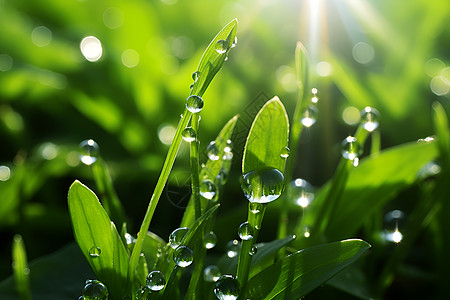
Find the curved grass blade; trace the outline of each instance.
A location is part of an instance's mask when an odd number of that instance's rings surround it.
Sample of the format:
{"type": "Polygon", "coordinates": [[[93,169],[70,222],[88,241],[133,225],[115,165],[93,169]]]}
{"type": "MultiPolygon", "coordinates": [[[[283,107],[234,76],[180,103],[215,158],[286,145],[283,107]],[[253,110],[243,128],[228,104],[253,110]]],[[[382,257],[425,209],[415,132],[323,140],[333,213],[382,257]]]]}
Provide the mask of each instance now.
{"type": "Polygon", "coordinates": [[[371,245],[361,240],[353,239],[318,246],[302,250],[286,257],[267,268],[248,281],[244,293],[245,297],[253,299],[298,299],[322,284],[360,257],[371,245]]]}
{"type": "Polygon", "coordinates": [[[119,299],[126,293],[127,283],[128,257],[127,252],[118,233],[116,228],[101,205],[95,194],[87,187],[77,180],[71,186],[69,190],[68,199],[69,210],[75,238],[79,246],[81,251],[99,280],[103,282],[108,288],[112,299],[118,298],[119,299]]]}
{"type": "Polygon", "coordinates": [[[12,266],[15,280],[17,293],[19,294],[20,299],[25,300],[32,300],[29,278],[30,269],[28,267],[27,256],[24,243],[21,235],[15,235],[13,241],[12,254],[13,262],[12,266]]]}
{"type": "Polygon", "coordinates": [[[285,158],[281,157],[281,153],[288,145],[288,141],[289,127],[287,114],[283,104],[278,97],[275,96],[264,105],[258,113],[255,118],[249,132],[244,150],[242,166],[242,173],[245,174],[249,172],[269,167],[277,169],[283,173],[285,166],[285,158]]]}
{"type": "Polygon", "coordinates": [[[236,37],[237,25],[237,19],[234,19],[223,28],[214,38],[208,46],[203,55],[199,63],[197,70],[198,77],[193,86],[191,93],[191,95],[197,95],[201,97],[204,93],[217,72],[218,72],[224,63],[230,50],[231,49],[236,37]],[[217,50],[216,45],[220,42],[220,50],[217,50]]]}

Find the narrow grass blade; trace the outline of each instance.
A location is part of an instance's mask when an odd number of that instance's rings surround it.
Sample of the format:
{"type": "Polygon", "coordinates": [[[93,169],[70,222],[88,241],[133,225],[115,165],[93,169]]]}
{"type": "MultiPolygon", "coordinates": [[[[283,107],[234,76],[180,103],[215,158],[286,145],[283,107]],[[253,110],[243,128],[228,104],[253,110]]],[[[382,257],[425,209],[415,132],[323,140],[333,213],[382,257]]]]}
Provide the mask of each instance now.
{"type": "Polygon", "coordinates": [[[257,275],[250,279],[246,286],[244,293],[245,297],[253,299],[298,299],[322,284],[360,257],[370,246],[365,241],[353,239],[322,245],[303,250],[288,256],[262,271],[257,275]]]}
{"type": "Polygon", "coordinates": [[[203,55],[200,61],[197,69],[198,77],[193,86],[191,95],[197,95],[201,97],[204,93],[217,72],[218,72],[224,63],[231,48],[235,40],[237,28],[237,19],[234,19],[223,28],[214,38],[208,46],[203,55]],[[217,44],[220,43],[220,46],[217,44]]]}
{"type": "Polygon", "coordinates": [[[69,211],[72,223],[75,239],[79,246],[81,251],[99,280],[103,282],[108,288],[113,299],[122,297],[127,291],[127,282],[128,256],[125,248],[115,226],[111,221],[94,193],[79,181],[75,181],[71,186],[69,190],[68,199],[69,211]]]}
{"type": "Polygon", "coordinates": [[[24,243],[22,237],[19,235],[15,235],[13,241],[12,253],[13,265],[13,270],[16,286],[17,293],[18,293],[21,300],[32,300],[29,278],[30,270],[28,267],[27,256],[24,243]]]}

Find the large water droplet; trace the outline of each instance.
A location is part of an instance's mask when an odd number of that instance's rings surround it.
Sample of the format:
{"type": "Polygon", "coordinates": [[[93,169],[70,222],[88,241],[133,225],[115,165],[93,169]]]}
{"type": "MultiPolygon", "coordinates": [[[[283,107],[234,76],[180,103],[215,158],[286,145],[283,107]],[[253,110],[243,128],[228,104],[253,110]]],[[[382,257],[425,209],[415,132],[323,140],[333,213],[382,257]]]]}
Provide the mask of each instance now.
{"type": "Polygon", "coordinates": [[[191,142],[195,141],[196,137],[196,133],[195,130],[190,127],[186,127],[182,132],[182,136],[183,140],[190,143],[191,142]]]}
{"type": "Polygon", "coordinates": [[[204,270],[203,276],[205,281],[208,282],[215,282],[220,278],[221,274],[220,269],[215,265],[209,265],[211,266],[207,266],[204,270]]]}
{"type": "Polygon", "coordinates": [[[200,97],[196,95],[190,95],[186,100],[186,107],[189,111],[193,113],[197,113],[201,111],[203,107],[203,99],[200,97]]]}
{"type": "Polygon", "coordinates": [[[217,280],[216,285],[214,291],[214,293],[219,300],[234,300],[238,298],[240,293],[240,286],[238,281],[234,276],[230,275],[223,275],[217,280]]]}
{"type": "Polygon", "coordinates": [[[207,147],[206,151],[209,159],[214,161],[219,159],[219,150],[215,142],[216,141],[211,141],[207,147]]]}
{"type": "Polygon", "coordinates": [[[180,267],[187,267],[192,264],[194,258],[194,254],[193,251],[189,248],[185,246],[179,246],[179,247],[175,249],[173,255],[173,259],[176,265],[180,267]]]}
{"type": "Polygon", "coordinates": [[[355,138],[351,136],[350,136],[346,138],[345,138],[341,144],[342,149],[341,153],[344,158],[352,161],[359,157],[362,153],[362,151],[361,147],[355,138]]]}
{"type": "Polygon", "coordinates": [[[251,225],[247,222],[245,222],[241,224],[238,229],[238,233],[239,237],[243,240],[249,240],[253,238],[253,229],[251,225]]]}
{"type": "Polygon", "coordinates": [[[318,110],[315,106],[311,104],[303,111],[301,122],[305,127],[310,127],[317,122],[318,110]]]}
{"type": "Polygon", "coordinates": [[[90,280],[90,281],[86,283],[83,289],[83,296],[85,300],[107,300],[108,298],[108,290],[106,286],[101,282],[97,280],[90,280]]]}
{"type": "Polygon", "coordinates": [[[405,215],[402,211],[398,210],[394,210],[389,212],[384,216],[384,229],[383,236],[386,241],[390,242],[397,243],[401,242],[403,238],[403,234],[399,231],[403,225],[404,219],[405,219],[405,215]]]}
{"type": "Polygon", "coordinates": [[[163,289],[166,283],[165,277],[163,273],[159,271],[152,271],[147,275],[146,282],[147,286],[150,290],[155,292],[159,291],[163,289]]]}
{"type": "Polygon", "coordinates": [[[240,245],[239,241],[235,239],[235,240],[230,241],[228,242],[226,247],[227,249],[227,256],[230,258],[236,257],[239,253],[240,249],[240,245]]]}
{"type": "Polygon", "coordinates": [[[94,246],[89,250],[89,254],[90,256],[96,258],[94,257],[99,257],[101,253],[101,249],[98,247],[94,246]]]}
{"type": "Polygon", "coordinates": [[[199,79],[200,75],[200,72],[199,71],[195,71],[194,73],[193,71],[192,78],[194,81],[195,82],[199,79]]]}
{"type": "Polygon", "coordinates": [[[285,147],[281,149],[280,157],[281,156],[283,158],[288,158],[290,154],[290,149],[287,147],[285,147]]]}
{"type": "Polygon", "coordinates": [[[204,235],[204,240],[203,238],[204,245],[206,249],[210,249],[214,248],[217,242],[217,237],[216,235],[212,230],[204,235]]]}
{"type": "Polygon", "coordinates": [[[182,227],[174,230],[169,236],[169,240],[170,246],[174,249],[175,249],[180,246],[183,239],[189,230],[189,228],[187,227],[182,227]]]}
{"type": "Polygon", "coordinates": [[[287,189],[288,198],[296,204],[304,208],[308,206],[314,199],[314,189],[310,183],[303,179],[297,178],[290,183],[287,189]]]}
{"type": "Polygon", "coordinates": [[[379,120],[378,122],[379,117],[379,113],[376,109],[369,107],[365,107],[361,112],[361,124],[365,130],[369,131],[370,132],[374,131],[379,125],[379,120]]]}
{"type": "Polygon", "coordinates": [[[215,50],[220,54],[222,54],[226,52],[227,50],[227,42],[225,40],[221,39],[222,40],[218,40],[215,45],[215,50]]]}
{"type": "Polygon", "coordinates": [[[209,180],[203,180],[200,186],[200,195],[205,198],[209,200],[211,200],[215,198],[217,190],[217,188],[213,181],[209,180]]]}
{"type": "Polygon", "coordinates": [[[277,169],[273,168],[267,168],[249,172],[244,175],[241,181],[241,187],[245,195],[250,202],[254,202],[265,203],[271,202],[277,199],[281,194],[283,190],[284,186],[284,177],[282,173],[277,169]]]}
{"type": "Polygon", "coordinates": [[[97,157],[99,153],[99,147],[97,143],[93,140],[91,139],[87,139],[89,140],[85,140],[80,143],[80,158],[81,162],[87,165],[91,165],[97,161],[97,157]]]}

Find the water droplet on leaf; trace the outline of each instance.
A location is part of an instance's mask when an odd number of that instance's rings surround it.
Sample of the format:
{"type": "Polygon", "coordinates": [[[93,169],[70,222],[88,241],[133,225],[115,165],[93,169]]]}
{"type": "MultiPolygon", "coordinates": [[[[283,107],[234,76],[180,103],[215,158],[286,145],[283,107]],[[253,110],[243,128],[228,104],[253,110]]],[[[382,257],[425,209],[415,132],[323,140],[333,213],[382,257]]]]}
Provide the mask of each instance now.
{"type": "Polygon", "coordinates": [[[200,72],[199,71],[195,71],[194,73],[193,71],[192,78],[194,81],[195,82],[199,79],[200,75],[200,72]]]}
{"type": "Polygon", "coordinates": [[[190,95],[186,100],[186,107],[189,111],[193,113],[197,113],[201,111],[203,107],[203,99],[200,97],[196,95],[190,95]]]}
{"type": "Polygon", "coordinates": [[[215,282],[220,278],[221,274],[220,269],[215,265],[210,265],[205,268],[203,274],[204,280],[207,282],[215,282]]]}
{"type": "Polygon", "coordinates": [[[253,214],[257,214],[261,212],[262,208],[263,208],[261,203],[255,202],[251,202],[249,206],[250,210],[253,214]]]}
{"type": "Polygon", "coordinates": [[[228,242],[226,247],[227,249],[227,256],[230,258],[236,257],[239,253],[240,249],[240,245],[239,241],[235,239],[235,240],[230,241],[228,242]]]}
{"type": "Polygon", "coordinates": [[[369,107],[365,107],[361,112],[361,125],[362,125],[364,129],[370,132],[374,131],[379,125],[378,118],[379,120],[379,113],[376,109],[369,107]]]}
{"type": "Polygon", "coordinates": [[[195,130],[190,127],[186,127],[182,132],[182,137],[185,141],[190,143],[191,142],[195,141],[196,137],[196,133],[195,130]]]}
{"type": "Polygon", "coordinates": [[[99,257],[101,253],[101,249],[98,247],[93,246],[89,251],[89,255],[92,257],[99,257]]]}
{"type": "Polygon", "coordinates": [[[175,249],[173,255],[173,259],[176,265],[180,267],[187,267],[192,264],[194,258],[194,254],[193,251],[189,248],[185,246],[179,246],[179,247],[175,249]]]}
{"type": "Polygon", "coordinates": [[[200,195],[206,199],[211,200],[215,198],[217,190],[217,188],[213,181],[209,180],[203,180],[200,186],[200,195]]]}
{"type": "Polygon", "coordinates": [[[80,158],[81,162],[87,165],[91,165],[97,161],[97,157],[99,153],[99,146],[94,140],[90,139],[89,140],[85,140],[80,143],[81,152],[80,154],[80,158]]]}
{"type": "Polygon", "coordinates": [[[240,293],[240,286],[238,281],[234,276],[230,275],[223,275],[217,280],[216,285],[214,291],[214,293],[219,300],[234,300],[238,298],[240,293]]]}
{"type": "Polygon", "coordinates": [[[316,123],[319,110],[318,112],[318,110],[315,106],[311,104],[303,111],[301,122],[305,127],[310,127],[314,124],[316,123]]]}
{"type": "Polygon", "coordinates": [[[108,290],[106,286],[101,282],[97,280],[91,280],[84,286],[83,291],[83,296],[85,300],[107,300],[108,298],[108,290]]]}
{"type": "Polygon", "coordinates": [[[224,53],[227,51],[227,42],[225,40],[221,39],[217,41],[215,45],[215,49],[219,54],[223,54],[224,53]]]}
{"type": "Polygon", "coordinates": [[[247,222],[243,222],[238,229],[238,233],[239,237],[243,240],[249,240],[253,238],[253,229],[251,225],[247,222]]]}
{"type": "Polygon", "coordinates": [[[267,168],[249,172],[244,175],[241,181],[241,187],[245,195],[250,202],[254,202],[265,203],[271,202],[277,199],[281,194],[283,190],[284,186],[284,177],[282,173],[277,169],[273,168],[267,168]]]}
{"type": "Polygon", "coordinates": [[[237,42],[238,40],[236,36],[231,46],[231,48],[234,48],[237,44],[237,42]]]}
{"type": "Polygon", "coordinates": [[[314,189],[310,183],[303,179],[297,178],[290,183],[287,189],[287,194],[289,199],[295,203],[295,204],[305,208],[314,200],[314,189]]]}
{"type": "Polygon", "coordinates": [[[252,256],[256,254],[257,252],[257,246],[252,246],[252,248],[250,250],[249,254],[252,256]]]}
{"type": "Polygon", "coordinates": [[[211,249],[215,247],[217,241],[217,237],[213,231],[210,231],[204,235],[204,240],[203,238],[204,245],[206,249],[211,249]]]}
{"type": "Polygon", "coordinates": [[[150,290],[155,292],[159,291],[163,289],[166,283],[165,277],[163,273],[159,271],[152,271],[147,275],[146,282],[147,286],[150,290]]]}
{"type": "Polygon", "coordinates": [[[405,218],[405,214],[400,210],[395,210],[388,212],[384,217],[384,229],[383,236],[386,241],[395,243],[399,243],[403,239],[403,235],[400,231],[400,230],[403,225],[404,220],[405,218]]]}
{"type": "Polygon", "coordinates": [[[169,236],[169,242],[172,249],[176,249],[177,247],[181,245],[182,240],[189,230],[189,228],[187,227],[182,227],[174,230],[169,236]]]}
{"type": "Polygon", "coordinates": [[[362,154],[362,150],[355,137],[350,136],[343,140],[341,144],[342,150],[341,152],[343,157],[346,159],[354,161],[353,160],[356,158],[360,158],[358,157],[362,154]]]}
{"type": "Polygon", "coordinates": [[[209,159],[214,161],[219,159],[219,150],[215,142],[216,141],[211,141],[207,147],[206,149],[207,153],[209,159]]]}
{"type": "Polygon", "coordinates": [[[290,149],[288,147],[284,147],[281,151],[280,156],[283,158],[288,158],[290,154],[290,149]]]}

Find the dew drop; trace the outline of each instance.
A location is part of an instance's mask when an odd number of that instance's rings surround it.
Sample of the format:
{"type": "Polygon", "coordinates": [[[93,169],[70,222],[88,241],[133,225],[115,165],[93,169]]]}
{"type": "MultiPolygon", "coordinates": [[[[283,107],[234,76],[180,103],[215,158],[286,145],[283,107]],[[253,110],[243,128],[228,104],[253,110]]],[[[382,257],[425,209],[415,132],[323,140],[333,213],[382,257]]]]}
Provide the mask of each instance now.
{"type": "Polygon", "coordinates": [[[97,280],[90,280],[90,281],[86,283],[83,289],[83,293],[82,293],[85,300],[107,300],[108,298],[108,290],[106,286],[101,282],[97,280]]]}
{"type": "Polygon", "coordinates": [[[287,147],[285,147],[282,149],[281,150],[280,156],[283,158],[288,158],[290,154],[290,149],[287,147]]]}
{"type": "Polygon", "coordinates": [[[217,177],[217,181],[220,185],[224,185],[227,181],[228,180],[228,176],[227,172],[223,169],[221,169],[218,174],[217,177]]]}
{"type": "Polygon", "coordinates": [[[189,88],[191,89],[189,90],[192,90],[194,86],[194,84],[191,84],[189,88]]]}
{"type": "Polygon", "coordinates": [[[207,153],[209,159],[214,161],[219,159],[219,150],[215,142],[216,141],[211,141],[207,147],[206,149],[207,153]]]}
{"type": "Polygon", "coordinates": [[[263,205],[261,203],[255,202],[251,202],[249,206],[250,210],[253,214],[258,214],[262,211],[263,205]]]}
{"type": "Polygon", "coordinates": [[[193,71],[192,78],[194,81],[195,82],[199,79],[200,75],[200,72],[199,71],[195,71],[194,73],[193,71]]]}
{"type": "Polygon", "coordinates": [[[384,217],[384,229],[383,236],[386,241],[394,243],[398,243],[402,241],[403,237],[403,235],[400,230],[400,229],[403,225],[405,217],[405,214],[400,210],[395,210],[388,212],[384,217]]]}
{"type": "Polygon", "coordinates": [[[283,190],[284,186],[284,177],[282,173],[277,169],[273,168],[266,168],[258,170],[249,172],[244,175],[241,181],[241,187],[245,195],[250,202],[268,203],[273,201],[277,199],[281,194],[283,190]]]}
{"type": "Polygon", "coordinates": [[[237,42],[238,40],[236,36],[231,46],[231,48],[234,48],[237,44],[237,42]]]}
{"type": "Polygon", "coordinates": [[[169,236],[169,243],[173,250],[180,246],[183,239],[189,230],[189,228],[187,227],[182,227],[174,230],[169,236]]]}
{"type": "Polygon", "coordinates": [[[165,277],[163,273],[159,271],[151,271],[147,276],[146,280],[146,284],[149,289],[154,292],[157,292],[163,289],[166,283],[165,277]]]}
{"type": "Polygon", "coordinates": [[[317,88],[312,88],[311,92],[312,92],[313,95],[317,95],[318,91],[317,88]]]}
{"type": "Polygon", "coordinates": [[[136,300],[146,300],[150,291],[149,290],[146,285],[138,289],[135,294],[136,296],[136,300]]]}
{"type": "Polygon", "coordinates": [[[220,278],[221,274],[220,269],[215,265],[210,265],[205,268],[203,274],[204,280],[207,282],[215,282],[220,278]]]}
{"type": "Polygon", "coordinates": [[[227,51],[227,42],[225,40],[221,39],[217,41],[215,45],[215,49],[219,54],[223,54],[224,53],[227,51]]]}
{"type": "Polygon", "coordinates": [[[183,140],[190,143],[191,142],[195,141],[196,137],[196,133],[195,130],[190,127],[186,127],[182,132],[182,136],[183,140]]]}
{"type": "Polygon", "coordinates": [[[217,190],[217,188],[214,182],[210,180],[203,180],[200,186],[200,195],[206,199],[211,200],[215,198],[217,190]]]}
{"type": "Polygon", "coordinates": [[[287,188],[287,192],[288,198],[296,204],[304,208],[305,208],[313,201],[315,196],[314,193],[314,189],[310,183],[303,179],[297,178],[290,183],[287,188]]]}
{"type": "Polygon", "coordinates": [[[189,248],[185,246],[179,246],[179,247],[175,249],[173,255],[173,259],[176,265],[183,268],[187,267],[192,264],[194,258],[194,254],[192,250],[189,248]]]}
{"type": "Polygon", "coordinates": [[[81,296],[77,299],[80,300],[84,300],[84,298],[85,297],[81,296]]]}
{"type": "Polygon", "coordinates": [[[365,130],[371,132],[378,128],[379,124],[378,120],[379,118],[379,113],[376,109],[369,107],[365,107],[361,112],[361,124],[365,130]]]}
{"type": "Polygon", "coordinates": [[[249,254],[252,256],[256,254],[257,252],[257,246],[254,245],[250,250],[249,254]]]}
{"type": "Polygon", "coordinates": [[[203,238],[204,245],[206,249],[211,249],[215,247],[217,242],[217,237],[216,235],[212,230],[204,235],[204,240],[203,238]]]}
{"type": "Polygon", "coordinates": [[[224,152],[223,159],[223,160],[228,161],[232,160],[233,156],[233,154],[230,150],[230,152],[224,152]]]}
{"type": "Polygon", "coordinates": [[[303,235],[305,238],[309,238],[310,236],[310,228],[308,226],[304,226],[303,229],[303,235]]]}
{"type": "Polygon", "coordinates": [[[243,240],[249,240],[253,238],[253,229],[251,225],[247,222],[245,222],[241,224],[238,229],[238,233],[239,237],[243,240]]]}
{"type": "Polygon", "coordinates": [[[197,113],[201,111],[203,107],[203,99],[200,97],[196,95],[190,95],[186,100],[186,107],[189,111],[193,113],[197,113]]]}
{"type": "Polygon", "coordinates": [[[80,161],[86,165],[91,165],[97,161],[97,157],[99,153],[99,147],[97,143],[93,140],[92,139],[88,139],[81,142],[79,146],[80,146],[80,161]]]}
{"type": "Polygon", "coordinates": [[[231,152],[233,147],[233,143],[229,138],[226,142],[224,149],[224,152],[231,152]]]}
{"type": "Polygon", "coordinates": [[[350,160],[354,160],[360,156],[362,152],[362,150],[355,137],[350,136],[346,138],[345,138],[341,144],[342,149],[341,152],[342,156],[346,159],[350,160]]]}
{"type": "Polygon", "coordinates": [[[314,124],[315,124],[317,120],[318,110],[315,106],[311,104],[303,111],[301,122],[305,127],[310,127],[314,124]]]}
{"type": "Polygon", "coordinates": [[[89,251],[89,255],[92,257],[99,257],[101,253],[101,249],[98,247],[93,246],[89,251]]]}
{"type": "Polygon", "coordinates": [[[227,249],[227,256],[230,258],[236,257],[239,253],[240,249],[240,245],[239,241],[235,239],[235,240],[230,241],[228,242],[226,247],[227,249]]]}
{"type": "Polygon", "coordinates": [[[240,286],[238,281],[234,276],[230,275],[222,275],[217,281],[215,286],[214,293],[219,300],[234,300],[238,298],[240,293],[240,286]]]}

